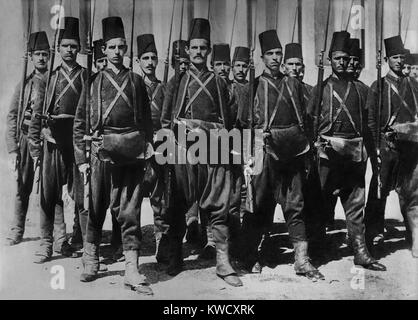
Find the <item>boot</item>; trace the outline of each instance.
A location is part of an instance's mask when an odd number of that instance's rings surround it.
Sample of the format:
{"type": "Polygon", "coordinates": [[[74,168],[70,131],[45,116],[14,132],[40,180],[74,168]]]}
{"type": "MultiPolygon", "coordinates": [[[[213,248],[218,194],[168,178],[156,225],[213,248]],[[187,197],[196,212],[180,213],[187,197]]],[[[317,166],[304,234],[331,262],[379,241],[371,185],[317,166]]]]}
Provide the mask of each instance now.
{"type": "Polygon", "coordinates": [[[202,251],[199,255],[199,259],[210,260],[214,259],[216,256],[216,247],[213,234],[212,227],[208,225],[206,228],[207,243],[205,245],[202,251]]]}
{"type": "Polygon", "coordinates": [[[144,276],[139,273],[138,268],[138,257],[139,255],[137,250],[128,250],[124,251],[125,259],[125,271],[124,284],[125,288],[135,291],[139,294],[149,295],[153,295],[153,292],[148,283],[145,281],[144,276]]]}
{"type": "Polygon", "coordinates": [[[294,267],[296,274],[304,276],[313,281],[321,280],[325,280],[325,277],[310,263],[310,259],[308,255],[308,241],[298,241],[293,243],[295,256],[295,262],[294,267]]]}
{"type": "Polygon", "coordinates": [[[99,248],[97,244],[85,242],[84,246],[83,255],[82,257],[83,271],[80,277],[80,282],[88,282],[92,281],[96,279],[99,269],[99,248]]]}
{"type": "Polygon", "coordinates": [[[160,231],[155,230],[156,249],[156,253],[155,254],[157,262],[163,264],[168,264],[169,260],[168,245],[167,235],[160,231]]]}
{"type": "Polygon", "coordinates": [[[35,256],[33,262],[39,264],[45,263],[46,262],[50,260],[52,255],[52,242],[41,242],[39,249],[36,251],[35,256]]]}
{"type": "Polygon", "coordinates": [[[217,225],[212,228],[213,237],[215,241],[216,249],[216,271],[217,275],[227,283],[232,286],[237,287],[243,286],[242,282],[232,267],[230,263],[229,256],[229,250],[228,237],[229,233],[228,231],[228,227],[224,225],[217,225]]]}
{"type": "Polygon", "coordinates": [[[418,211],[416,210],[409,210],[407,214],[407,222],[409,227],[407,231],[407,235],[411,238],[411,244],[412,242],[411,251],[412,255],[414,258],[418,258],[418,211]]]}
{"type": "Polygon", "coordinates": [[[167,274],[171,276],[175,276],[180,273],[183,269],[183,265],[182,244],[182,239],[178,239],[174,238],[169,240],[169,264],[167,270],[167,274]]]}
{"type": "Polygon", "coordinates": [[[366,246],[364,234],[357,234],[359,235],[354,235],[352,241],[352,248],[354,252],[354,264],[359,265],[367,269],[378,271],[386,271],[386,267],[382,264],[381,264],[371,256],[366,246]]]}

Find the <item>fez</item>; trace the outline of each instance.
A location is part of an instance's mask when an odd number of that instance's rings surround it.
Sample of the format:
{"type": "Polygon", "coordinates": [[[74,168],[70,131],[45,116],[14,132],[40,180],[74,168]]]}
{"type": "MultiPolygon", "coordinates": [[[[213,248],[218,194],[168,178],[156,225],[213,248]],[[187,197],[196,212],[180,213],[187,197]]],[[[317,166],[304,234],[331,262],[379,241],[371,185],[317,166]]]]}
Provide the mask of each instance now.
{"type": "Polygon", "coordinates": [[[50,48],[47,36],[45,32],[44,31],[40,31],[40,32],[31,33],[29,39],[28,51],[31,52],[39,50],[49,50],[50,48]]]}
{"type": "Polygon", "coordinates": [[[191,21],[191,24],[189,36],[189,42],[193,39],[204,39],[208,41],[210,44],[210,25],[208,20],[206,19],[200,18],[196,18],[191,21]]]}
{"type": "Polygon", "coordinates": [[[301,45],[298,43],[290,43],[285,46],[284,62],[285,60],[292,58],[298,58],[303,60],[302,49],[301,45]]]}
{"type": "Polygon", "coordinates": [[[64,39],[68,39],[75,40],[80,43],[79,30],[79,20],[78,18],[70,17],[65,17],[64,20],[64,29],[60,29],[59,32],[59,41],[63,40],[64,39]]]}
{"type": "Polygon", "coordinates": [[[411,65],[418,65],[418,53],[414,53],[410,54],[411,61],[411,65]]]}
{"type": "Polygon", "coordinates": [[[104,19],[103,18],[102,23],[103,41],[106,42],[112,39],[119,38],[121,38],[126,39],[125,35],[123,22],[121,18],[119,17],[108,17],[104,19]]]}
{"type": "Polygon", "coordinates": [[[223,61],[231,63],[230,62],[230,49],[229,44],[215,44],[214,46],[213,44],[212,58],[211,60],[212,64],[216,61],[223,61]]]}
{"type": "Polygon", "coordinates": [[[102,46],[104,46],[104,41],[101,39],[94,41],[93,46],[93,51],[94,61],[96,61],[99,59],[106,57],[107,56],[103,53],[102,46]]]}
{"type": "Polygon", "coordinates": [[[268,30],[259,34],[259,40],[261,49],[261,53],[264,54],[265,52],[273,49],[282,48],[282,46],[277,35],[277,34],[276,30],[268,30]]]}
{"type": "Polygon", "coordinates": [[[153,52],[157,55],[157,51],[155,43],[153,34],[144,34],[138,36],[137,39],[138,56],[140,59],[142,55],[149,52],[153,52]]]}
{"type": "Polygon", "coordinates": [[[408,65],[412,65],[412,57],[409,49],[406,49],[406,52],[405,59],[404,63],[408,65]]]}
{"type": "Polygon", "coordinates": [[[360,41],[361,40],[352,38],[353,39],[349,39],[349,55],[352,56],[360,58],[362,57],[362,49],[360,49],[360,41]]]}
{"type": "Polygon", "coordinates": [[[346,31],[342,31],[338,32],[334,32],[333,35],[331,42],[329,53],[329,57],[331,58],[331,53],[336,51],[340,51],[344,52],[349,53],[350,49],[350,40],[349,42],[350,37],[350,33],[346,31]]]}
{"type": "Polygon", "coordinates": [[[407,52],[404,46],[401,38],[398,34],[398,36],[391,37],[384,40],[386,55],[386,57],[389,57],[400,54],[406,54],[407,52]]]}
{"type": "Polygon", "coordinates": [[[250,58],[250,49],[246,47],[241,47],[239,46],[235,48],[233,59],[233,62],[237,61],[241,61],[247,63],[248,65],[250,58]]]}

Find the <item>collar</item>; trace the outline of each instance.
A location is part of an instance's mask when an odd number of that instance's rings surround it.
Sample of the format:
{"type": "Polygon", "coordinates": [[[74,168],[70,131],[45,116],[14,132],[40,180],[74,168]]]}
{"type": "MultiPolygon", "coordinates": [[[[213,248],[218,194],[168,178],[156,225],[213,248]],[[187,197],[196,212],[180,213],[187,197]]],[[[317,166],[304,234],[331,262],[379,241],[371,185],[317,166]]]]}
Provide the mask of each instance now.
{"type": "Polygon", "coordinates": [[[284,78],[286,76],[282,73],[280,71],[277,77],[273,77],[271,73],[267,70],[269,69],[265,69],[262,74],[261,76],[274,80],[280,80],[284,78]]]}
{"type": "Polygon", "coordinates": [[[234,85],[235,84],[243,86],[247,84],[249,82],[247,80],[241,81],[243,82],[237,81],[235,78],[233,81],[234,85]]]}
{"type": "Polygon", "coordinates": [[[397,75],[391,70],[390,69],[386,75],[386,78],[391,81],[396,83],[400,83],[403,79],[405,77],[401,77],[397,75]]]}
{"type": "Polygon", "coordinates": [[[70,74],[77,68],[81,66],[77,63],[75,63],[74,67],[71,68],[69,65],[64,62],[63,61],[61,65],[63,69],[67,74],[70,74]]]}
{"type": "Polygon", "coordinates": [[[188,71],[193,73],[194,74],[199,77],[201,75],[207,72],[209,72],[209,71],[205,65],[202,69],[203,70],[199,70],[193,65],[195,64],[191,63],[188,71]]]}
{"type": "Polygon", "coordinates": [[[121,68],[117,68],[114,64],[110,63],[108,63],[106,69],[107,71],[111,71],[116,75],[117,75],[122,71],[124,71],[128,69],[123,65],[122,64],[121,68]]]}
{"type": "Polygon", "coordinates": [[[156,81],[153,81],[146,76],[144,76],[144,82],[146,86],[151,87],[158,85],[158,84],[162,82],[156,78],[156,81]]]}

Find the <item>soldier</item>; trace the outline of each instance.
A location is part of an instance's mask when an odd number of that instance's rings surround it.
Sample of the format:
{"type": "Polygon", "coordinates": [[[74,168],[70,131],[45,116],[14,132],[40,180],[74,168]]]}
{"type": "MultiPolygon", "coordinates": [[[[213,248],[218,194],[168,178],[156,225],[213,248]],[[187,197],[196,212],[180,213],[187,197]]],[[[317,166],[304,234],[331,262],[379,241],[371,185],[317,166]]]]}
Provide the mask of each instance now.
{"type": "Polygon", "coordinates": [[[349,62],[347,66],[347,70],[346,71],[348,76],[353,80],[355,80],[364,85],[363,82],[362,82],[358,80],[360,76],[363,66],[362,60],[363,54],[362,50],[360,47],[360,43],[359,39],[349,39],[349,62]]]}
{"type": "Polygon", "coordinates": [[[398,193],[401,211],[406,225],[407,241],[412,240],[412,255],[418,258],[418,214],[417,210],[418,196],[418,176],[417,141],[413,139],[416,135],[417,107],[417,82],[402,74],[406,51],[399,36],[384,39],[386,54],[385,60],[389,67],[388,73],[382,79],[383,100],[380,112],[380,127],[381,137],[378,136],[377,119],[378,101],[377,82],[373,83],[368,93],[367,104],[369,112],[368,122],[375,141],[380,138],[380,157],[377,157],[375,151],[371,156],[373,172],[365,214],[366,229],[368,241],[372,245],[377,245],[383,243],[384,237],[384,216],[387,197],[393,188],[398,193]],[[381,198],[377,199],[377,178],[379,173],[376,168],[380,165],[381,189],[381,198]]]}
{"type": "MultiPolygon", "coordinates": [[[[359,39],[354,39],[350,38],[348,43],[348,47],[349,59],[346,70],[347,78],[355,82],[357,86],[361,87],[361,92],[366,92],[369,88],[362,82],[358,80],[362,70],[362,51],[360,47],[360,43],[359,39]]],[[[335,220],[334,222],[335,213],[334,209],[336,205],[337,198],[336,197],[331,200],[335,201],[335,202],[326,206],[331,211],[325,212],[326,218],[326,225],[328,229],[334,229],[335,220]]],[[[370,142],[372,141],[372,137],[370,136],[370,132],[366,125],[362,133],[364,138],[364,143],[370,143],[365,147],[369,151],[371,147],[370,142]]]]}
{"type": "MultiPolygon", "coordinates": [[[[255,191],[254,208],[254,213],[245,213],[243,221],[243,233],[247,250],[245,254],[245,265],[252,272],[261,273],[263,264],[259,256],[258,248],[263,232],[267,232],[272,225],[276,205],[281,204],[295,254],[295,263],[294,267],[296,274],[305,276],[313,280],[324,279],[323,275],[310,263],[308,255],[308,245],[302,213],[304,205],[302,189],[302,184],[305,167],[305,158],[309,148],[308,140],[304,131],[304,120],[305,115],[302,86],[298,80],[286,76],[280,72],[280,68],[283,56],[282,47],[275,30],[270,30],[260,33],[259,38],[263,62],[266,67],[261,75],[255,82],[255,88],[247,88],[255,91],[255,97],[253,115],[255,129],[263,130],[264,146],[264,154],[262,171],[257,175],[253,175],[253,187],[255,191]]],[[[258,152],[257,144],[254,151],[258,152]]]]}
{"type": "Polygon", "coordinates": [[[305,101],[305,106],[309,100],[312,90],[312,86],[309,85],[303,82],[303,79],[305,70],[305,66],[303,61],[302,48],[299,43],[290,43],[285,46],[284,64],[283,62],[285,73],[288,76],[293,77],[301,81],[303,90],[303,94],[305,101]]]}
{"type": "MultiPolygon", "coordinates": [[[[329,52],[329,57],[332,69],[332,75],[325,81],[317,137],[316,136],[317,155],[322,195],[326,212],[334,212],[336,199],[339,196],[346,215],[347,228],[350,244],[354,252],[354,264],[369,269],[379,271],[386,271],[385,267],[373,258],[368,251],[365,243],[363,215],[365,200],[365,177],[367,154],[365,147],[366,130],[367,132],[365,105],[367,94],[366,88],[347,76],[347,67],[349,60],[350,43],[349,42],[350,34],[344,31],[334,33],[329,52]]],[[[316,122],[316,107],[313,98],[308,106],[308,111],[316,122]]],[[[313,90],[313,97],[317,95],[317,86],[313,90]]]]}
{"type": "Polygon", "coordinates": [[[173,42],[172,46],[172,50],[171,65],[174,70],[176,67],[176,63],[179,63],[179,70],[180,74],[182,74],[188,70],[189,66],[190,63],[189,58],[185,50],[185,49],[187,45],[187,41],[183,40],[177,40],[173,42]]]}
{"type": "MultiPolygon", "coordinates": [[[[165,91],[165,85],[158,80],[155,73],[158,62],[158,56],[153,34],[144,34],[137,37],[138,54],[139,62],[151,106],[151,112],[154,134],[161,128],[160,120],[165,91]]],[[[167,242],[167,238],[165,234],[167,231],[167,226],[164,226],[163,220],[164,212],[163,200],[164,186],[164,167],[157,164],[153,159],[147,162],[148,166],[146,176],[146,183],[149,190],[150,201],[154,216],[154,230],[156,242],[156,251],[155,255],[158,263],[168,263],[167,242]]]]}
{"type": "Polygon", "coordinates": [[[103,52],[102,48],[104,45],[102,38],[93,42],[93,50],[94,62],[96,70],[99,71],[104,70],[107,66],[107,60],[106,56],[103,52]]]}
{"type": "MultiPolygon", "coordinates": [[[[34,88],[38,87],[37,82],[45,82],[48,68],[49,52],[49,45],[46,33],[42,31],[30,34],[28,51],[34,70],[25,80],[23,106],[24,110],[19,110],[19,97],[21,84],[18,84],[13,95],[7,118],[6,142],[8,152],[10,156],[10,165],[17,175],[17,191],[15,201],[15,208],[13,220],[9,233],[6,239],[7,245],[15,245],[21,242],[24,233],[26,216],[34,180],[34,164],[29,152],[28,145],[28,130],[33,110],[33,106],[37,92],[34,88]],[[19,118],[19,125],[17,122],[19,118]]],[[[59,231],[63,230],[66,226],[61,224],[59,231]]],[[[60,235],[61,238],[65,237],[65,231],[60,235]]]]}
{"type": "MultiPolygon", "coordinates": [[[[197,201],[201,215],[207,215],[212,231],[216,247],[216,274],[231,286],[243,286],[241,281],[229,262],[228,242],[229,232],[227,222],[231,181],[230,165],[196,163],[198,164],[174,164],[175,174],[175,189],[173,193],[172,207],[169,214],[169,223],[170,257],[169,274],[175,274],[180,272],[182,268],[182,241],[185,231],[184,215],[191,206],[197,201]]],[[[189,38],[189,44],[185,51],[189,54],[191,64],[189,70],[183,75],[178,83],[172,82],[168,85],[164,102],[161,122],[163,128],[170,129],[175,123],[181,131],[186,125],[187,130],[202,130],[208,134],[209,128],[230,129],[230,120],[228,111],[229,103],[229,94],[227,86],[224,80],[208,70],[206,66],[208,56],[210,52],[210,27],[208,19],[192,19],[189,38]]],[[[183,146],[185,141],[179,141],[183,146]]]]}
{"type": "Polygon", "coordinates": [[[418,53],[415,53],[411,54],[411,71],[409,75],[412,79],[413,78],[418,81],[418,53]]]}
{"type": "MultiPolygon", "coordinates": [[[[314,161],[312,150],[307,156],[307,171],[304,177],[303,189],[304,195],[304,213],[306,225],[306,231],[308,239],[310,243],[309,246],[310,252],[317,252],[323,248],[325,234],[325,230],[319,221],[323,218],[324,213],[323,210],[319,177],[314,161]]],[[[283,67],[284,71],[287,76],[299,80],[302,85],[304,105],[306,108],[310,100],[313,87],[303,81],[305,66],[302,51],[302,46],[298,43],[290,43],[285,46],[285,49],[283,67]]],[[[332,211],[332,218],[334,213],[332,211]]]]}
{"type": "MultiPolygon", "coordinates": [[[[110,242],[114,252],[113,256],[113,260],[117,261],[121,261],[124,259],[123,252],[121,233],[121,229],[116,217],[112,214],[112,233],[110,242]]],[[[95,67],[98,73],[99,72],[107,68],[107,58],[103,51],[104,43],[102,38],[93,42],[93,58],[95,67]]]]}
{"type": "Polygon", "coordinates": [[[224,79],[229,85],[230,83],[229,75],[231,70],[230,49],[229,45],[221,43],[219,44],[214,44],[213,49],[211,61],[211,65],[215,74],[215,75],[219,76],[224,79]]]}
{"type": "Polygon", "coordinates": [[[91,84],[91,105],[90,114],[91,132],[86,132],[85,124],[87,104],[83,93],[77,109],[74,127],[75,158],[81,173],[86,174],[90,169],[91,175],[91,202],[87,225],[86,238],[82,260],[84,268],[80,278],[81,282],[88,282],[96,279],[99,268],[99,251],[102,229],[108,207],[121,226],[123,250],[125,258],[125,272],[124,283],[126,287],[146,295],[153,295],[152,291],[145,279],[138,271],[138,261],[141,237],[140,217],[142,200],[144,193],[145,158],[153,138],[151,113],[145,84],[141,77],[123,66],[123,58],[127,48],[123,23],[121,17],[109,17],[102,20],[104,49],[108,62],[107,68],[97,73],[91,84]],[[90,164],[86,160],[84,135],[92,136],[92,153],[90,164]]]}
{"type": "MultiPolygon", "coordinates": [[[[65,17],[65,29],[59,30],[59,46],[58,50],[61,56],[62,64],[55,69],[51,77],[50,86],[46,88],[45,82],[40,83],[39,90],[33,109],[33,113],[29,129],[29,149],[35,164],[40,160],[41,187],[40,214],[41,240],[40,246],[35,255],[34,263],[43,263],[49,260],[52,254],[52,241],[54,220],[64,221],[62,191],[63,185],[67,185],[68,193],[75,201],[75,214],[74,233],[84,233],[85,221],[80,221],[82,231],[78,230],[78,218],[86,217],[83,207],[82,180],[74,164],[74,155],[72,139],[74,113],[86,77],[85,70],[76,61],[77,55],[80,49],[79,28],[79,22],[77,18],[65,17]],[[46,110],[42,109],[46,98],[46,110]],[[54,218],[54,209],[59,211],[54,218]]],[[[71,255],[73,250],[64,242],[60,252],[65,255],[71,255]]]]}
{"type": "Polygon", "coordinates": [[[405,59],[402,71],[403,75],[407,77],[410,74],[411,70],[412,58],[409,50],[408,49],[404,49],[407,50],[407,51],[405,55],[405,59]]]}
{"type": "Polygon", "coordinates": [[[246,90],[245,86],[249,83],[246,79],[249,70],[250,56],[250,49],[246,47],[236,47],[234,53],[232,64],[233,81],[232,86],[232,91],[238,108],[243,107],[243,109],[237,109],[237,116],[235,126],[238,128],[247,128],[248,126],[247,119],[248,121],[248,105],[239,100],[244,99],[246,90]]]}

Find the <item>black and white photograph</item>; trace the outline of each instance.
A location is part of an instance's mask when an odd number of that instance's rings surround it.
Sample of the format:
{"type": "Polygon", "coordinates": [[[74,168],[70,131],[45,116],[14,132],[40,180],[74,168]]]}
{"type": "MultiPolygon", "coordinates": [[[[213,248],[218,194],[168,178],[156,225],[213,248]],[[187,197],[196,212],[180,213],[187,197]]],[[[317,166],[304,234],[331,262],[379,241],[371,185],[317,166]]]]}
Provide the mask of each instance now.
{"type": "Polygon", "coordinates": [[[186,319],[222,315],[258,318],[257,300],[418,300],[418,0],[0,0],[0,207],[0,300],[134,300],[163,301],[156,314],[186,319]],[[200,307],[186,306],[191,300],[204,302],[200,307]]]}

